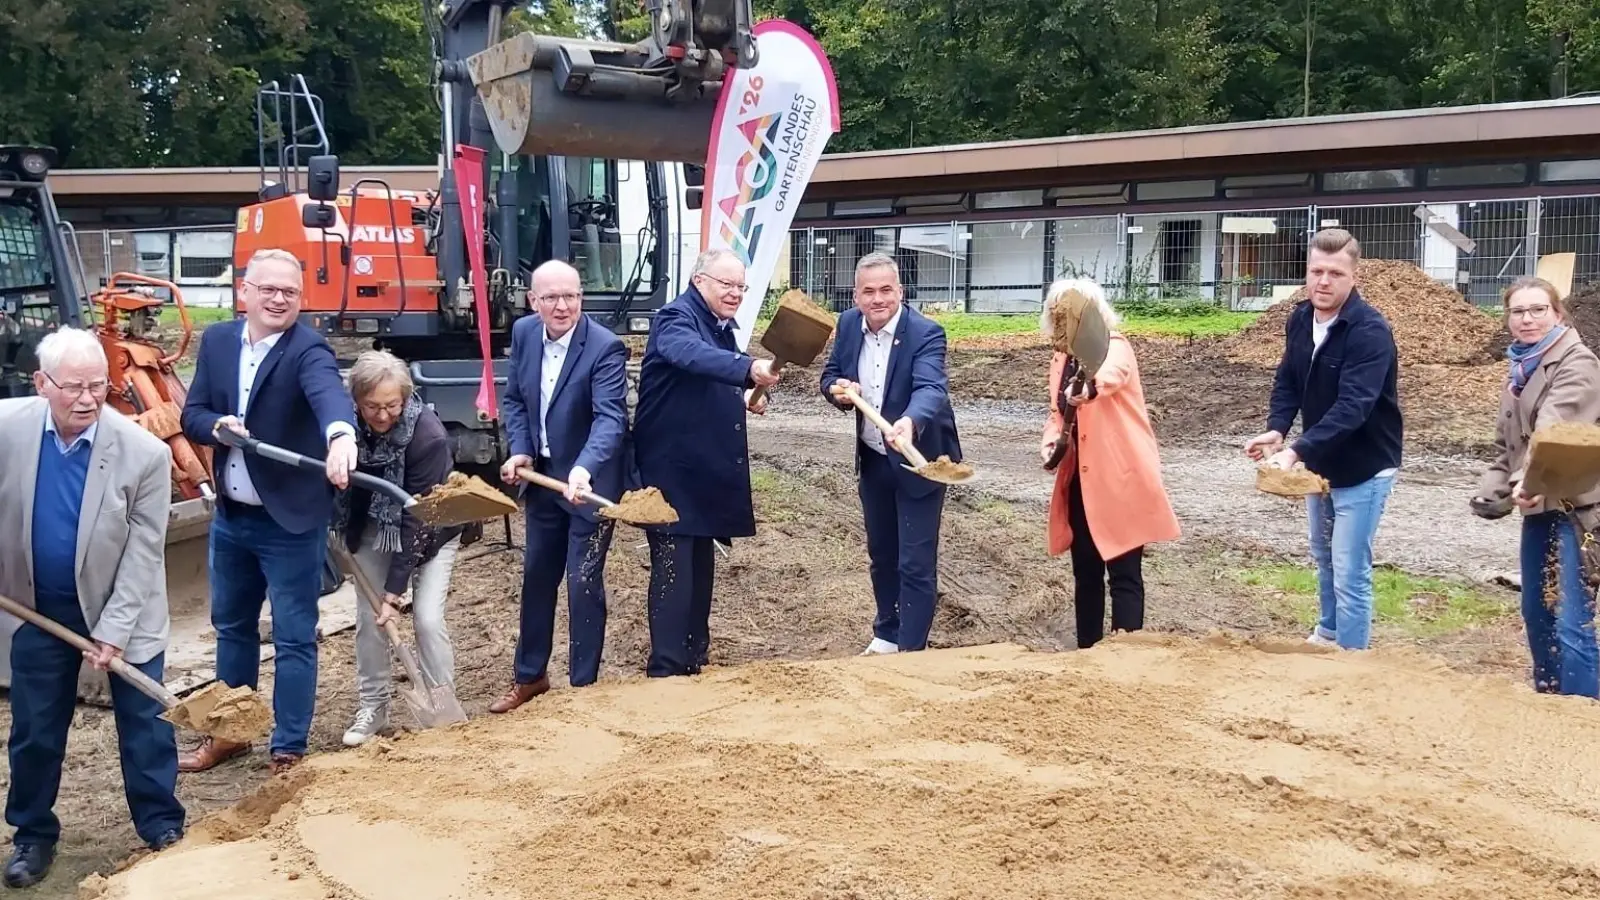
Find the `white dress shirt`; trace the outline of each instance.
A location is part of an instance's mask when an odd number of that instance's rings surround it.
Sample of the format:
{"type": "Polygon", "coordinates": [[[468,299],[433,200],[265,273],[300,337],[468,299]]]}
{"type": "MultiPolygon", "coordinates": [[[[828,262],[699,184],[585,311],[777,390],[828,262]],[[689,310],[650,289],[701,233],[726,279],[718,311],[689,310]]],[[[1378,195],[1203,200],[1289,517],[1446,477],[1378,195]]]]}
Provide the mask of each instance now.
{"type": "MultiPolygon", "coordinates": [[[[868,328],[865,315],[862,319],[863,342],[858,361],[858,375],[863,400],[881,411],[883,402],[891,352],[898,323],[904,310],[903,305],[878,332],[874,333],[868,328]]],[[[877,453],[886,455],[885,437],[881,430],[863,417],[860,438],[877,453]]]]}
{"type": "MultiPolygon", "coordinates": [[[[238,391],[238,408],[233,414],[243,422],[248,411],[257,372],[270,351],[282,337],[285,332],[275,332],[254,343],[250,342],[249,329],[247,324],[241,328],[238,391]]],[[[240,503],[258,506],[262,505],[262,500],[251,478],[244,459],[244,450],[230,447],[225,458],[225,470],[221,480],[226,496],[240,503]]],[[[345,433],[354,436],[354,429],[346,422],[334,422],[327,428],[326,437],[330,444],[337,434],[345,433]]]]}
{"type": "Polygon", "coordinates": [[[541,387],[539,403],[539,417],[540,431],[538,452],[540,456],[547,459],[551,457],[551,452],[546,425],[547,416],[555,388],[570,348],[571,339],[576,329],[576,324],[558,339],[552,339],[547,330],[542,331],[543,337],[543,347],[541,369],[541,387]]]}

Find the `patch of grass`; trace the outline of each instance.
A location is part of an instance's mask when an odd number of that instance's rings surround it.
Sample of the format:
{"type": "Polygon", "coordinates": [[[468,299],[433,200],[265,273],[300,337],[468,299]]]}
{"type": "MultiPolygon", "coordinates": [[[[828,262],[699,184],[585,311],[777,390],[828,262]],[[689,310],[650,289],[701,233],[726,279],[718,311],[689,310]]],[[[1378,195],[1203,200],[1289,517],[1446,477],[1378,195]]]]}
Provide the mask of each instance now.
{"type": "MultiPolygon", "coordinates": [[[[235,316],[232,307],[191,307],[186,308],[194,328],[199,331],[216,322],[230,320],[235,316]]],[[[168,305],[161,308],[159,320],[162,327],[176,329],[182,325],[176,307],[168,305]]]]}
{"type": "Polygon", "coordinates": [[[1120,329],[1126,334],[1171,336],[1216,337],[1239,333],[1254,323],[1260,313],[1219,310],[1215,315],[1195,316],[1127,314],[1124,318],[1120,329]]]}
{"type": "Polygon", "coordinates": [[[791,522],[799,518],[807,487],[802,481],[779,471],[762,466],[753,466],[750,474],[752,490],[760,519],[771,522],[791,522]]]}
{"type": "MultiPolygon", "coordinates": [[[[1394,627],[1415,638],[1436,637],[1492,623],[1514,613],[1515,605],[1509,601],[1496,598],[1469,586],[1441,579],[1413,575],[1392,567],[1375,567],[1373,574],[1374,614],[1376,624],[1394,627]]],[[[1236,574],[1242,583],[1266,588],[1279,594],[1279,613],[1293,620],[1309,631],[1319,619],[1318,585],[1315,570],[1303,566],[1281,565],[1248,568],[1236,574]]]]}

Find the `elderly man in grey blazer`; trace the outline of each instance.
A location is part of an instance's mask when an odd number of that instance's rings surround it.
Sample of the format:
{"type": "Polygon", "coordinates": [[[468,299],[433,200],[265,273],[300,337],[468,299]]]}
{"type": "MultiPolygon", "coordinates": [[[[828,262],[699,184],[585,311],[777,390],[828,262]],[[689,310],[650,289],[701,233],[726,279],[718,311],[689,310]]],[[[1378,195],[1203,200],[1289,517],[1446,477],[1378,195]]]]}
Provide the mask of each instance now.
{"type": "MultiPolygon", "coordinates": [[[[165,443],[104,404],[108,391],[108,363],[98,340],[88,332],[63,327],[40,341],[34,385],[39,396],[0,400],[0,589],[4,595],[95,641],[97,653],[83,653],[32,625],[0,612],[0,637],[9,637],[11,728],[9,738],[10,781],[4,818],[15,830],[3,882],[9,887],[27,887],[44,879],[53,861],[61,827],[54,810],[83,663],[104,671],[116,655],[160,682],[169,633],[165,574],[165,533],[171,501],[171,453],[165,443]]],[[[173,726],[159,717],[163,706],[115,676],[110,683],[127,803],[139,837],[157,851],[181,840],[186,814],[175,793],[178,757],[173,726]]]]}

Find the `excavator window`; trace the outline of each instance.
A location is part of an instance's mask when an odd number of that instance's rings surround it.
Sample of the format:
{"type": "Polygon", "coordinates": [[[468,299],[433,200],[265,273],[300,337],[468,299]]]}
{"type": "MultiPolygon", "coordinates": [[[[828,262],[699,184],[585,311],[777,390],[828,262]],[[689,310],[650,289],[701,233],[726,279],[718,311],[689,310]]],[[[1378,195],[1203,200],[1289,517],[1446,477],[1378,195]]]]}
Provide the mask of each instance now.
{"type": "Polygon", "coordinates": [[[54,274],[43,224],[36,207],[31,200],[32,195],[19,190],[10,197],[0,197],[0,292],[27,290],[33,291],[52,285],[54,274]]]}
{"type": "Polygon", "coordinates": [[[625,274],[622,265],[621,231],[619,226],[618,195],[619,182],[617,160],[583,157],[565,157],[564,162],[570,242],[568,261],[580,272],[585,293],[617,293],[623,289],[625,274]]]}

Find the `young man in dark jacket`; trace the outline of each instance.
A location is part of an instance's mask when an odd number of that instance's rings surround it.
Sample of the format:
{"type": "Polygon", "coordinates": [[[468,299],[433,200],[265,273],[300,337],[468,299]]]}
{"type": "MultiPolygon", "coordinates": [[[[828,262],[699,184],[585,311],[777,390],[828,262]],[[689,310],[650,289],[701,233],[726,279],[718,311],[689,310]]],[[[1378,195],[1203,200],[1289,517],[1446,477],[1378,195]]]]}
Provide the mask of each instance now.
{"type": "Polygon", "coordinates": [[[1268,431],[1245,444],[1249,457],[1286,469],[1300,462],[1329,482],[1330,494],[1308,496],[1309,544],[1318,569],[1320,618],[1309,641],[1350,650],[1368,647],[1373,616],[1372,563],[1374,538],[1401,461],[1403,428],[1397,393],[1397,352],[1390,325],[1380,312],[1364,301],[1353,286],[1361,247],[1348,231],[1332,228],[1319,231],[1310,241],[1306,281],[1308,300],[1292,311],[1286,326],[1286,349],[1278,367],[1270,404],[1268,431]],[[1303,431],[1294,444],[1284,447],[1284,437],[1299,415],[1303,431]]]}

